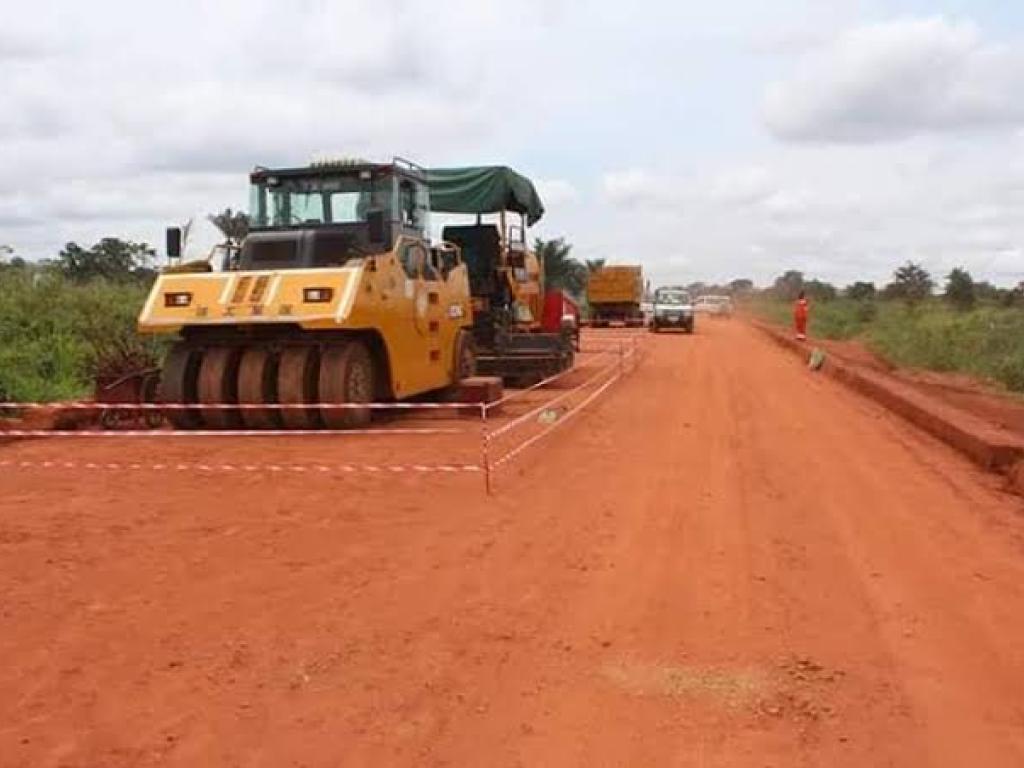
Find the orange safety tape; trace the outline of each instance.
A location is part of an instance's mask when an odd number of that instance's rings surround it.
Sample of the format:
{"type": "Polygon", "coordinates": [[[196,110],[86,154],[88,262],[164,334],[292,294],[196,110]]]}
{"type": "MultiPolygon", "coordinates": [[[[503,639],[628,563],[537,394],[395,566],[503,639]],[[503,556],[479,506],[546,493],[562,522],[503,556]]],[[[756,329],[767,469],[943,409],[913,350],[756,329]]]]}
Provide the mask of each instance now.
{"type": "Polygon", "coordinates": [[[26,469],[110,471],[179,471],[245,473],[272,472],[316,473],[325,474],[336,472],[349,473],[365,472],[370,473],[475,473],[482,470],[478,465],[431,465],[415,464],[405,465],[293,464],[245,463],[241,464],[189,462],[102,462],[51,460],[21,460],[8,459],[0,461],[0,469],[26,469]]]}

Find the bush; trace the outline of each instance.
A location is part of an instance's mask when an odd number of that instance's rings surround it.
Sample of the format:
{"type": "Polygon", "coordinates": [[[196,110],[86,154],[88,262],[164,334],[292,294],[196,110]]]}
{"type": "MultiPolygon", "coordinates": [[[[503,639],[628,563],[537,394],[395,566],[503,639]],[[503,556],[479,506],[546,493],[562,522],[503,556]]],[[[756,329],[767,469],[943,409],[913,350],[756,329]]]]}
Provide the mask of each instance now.
{"type": "Polygon", "coordinates": [[[860,301],[873,300],[876,296],[877,291],[873,282],[858,281],[850,285],[844,290],[844,294],[847,298],[860,301]]]}
{"type": "Polygon", "coordinates": [[[995,368],[995,379],[1012,391],[1024,392],[1024,352],[1019,352],[1007,356],[998,361],[995,368]]]}
{"type": "Polygon", "coordinates": [[[886,358],[899,365],[942,371],[959,371],[998,382],[1015,391],[1024,391],[1024,314],[1018,310],[987,306],[968,312],[950,310],[936,300],[912,312],[896,306],[881,314],[867,336],[868,344],[886,358]]]}
{"type": "MultiPolygon", "coordinates": [[[[912,305],[899,301],[858,301],[845,298],[829,302],[811,303],[811,333],[823,338],[840,340],[859,339],[878,355],[896,365],[929,370],[963,372],[998,383],[1013,391],[1024,392],[1024,310],[991,304],[978,306],[970,311],[956,310],[938,297],[912,305]]],[[[787,326],[792,325],[792,306],[788,303],[769,300],[762,296],[751,307],[756,313],[774,322],[787,326]]]]}
{"type": "Polygon", "coordinates": [[[44,401],[81,397],[91,392],[97,373],[123,373],[135,368],[155,365],[161,351],[159,343],[135,334],[136,318],[148,291],[147,287],[135,284],[115,284],[99,281],[75,285],[51,270],[32,269],[0,270],[0,399],[22,401],[44,401]]]}

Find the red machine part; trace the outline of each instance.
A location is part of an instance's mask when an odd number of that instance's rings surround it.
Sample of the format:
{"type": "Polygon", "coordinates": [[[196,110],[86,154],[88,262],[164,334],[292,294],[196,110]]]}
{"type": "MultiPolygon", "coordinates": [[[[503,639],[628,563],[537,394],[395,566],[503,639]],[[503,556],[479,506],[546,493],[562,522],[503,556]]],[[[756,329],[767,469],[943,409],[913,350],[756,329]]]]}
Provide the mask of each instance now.
{"type": "Polygon", "coordinates": [[[573,316],[578,327],[580,319],[580,313],[578,305],[570,297],[560,290],[552,290],[545,293],[544,305],[542,319],[542,328],[544,332],[556,333],[560,331],[562,326],[562,318],[567,315],[573,316]]]}

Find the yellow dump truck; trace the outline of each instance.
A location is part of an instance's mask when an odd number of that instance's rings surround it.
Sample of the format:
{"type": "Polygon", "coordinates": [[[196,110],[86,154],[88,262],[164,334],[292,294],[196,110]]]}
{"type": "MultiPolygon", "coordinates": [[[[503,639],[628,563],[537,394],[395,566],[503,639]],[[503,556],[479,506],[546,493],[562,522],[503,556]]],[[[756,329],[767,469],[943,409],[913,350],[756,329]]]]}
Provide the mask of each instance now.
{"type": "MultiPolygon", "coordinates": [[[[344,163],[275,170],[257,168],[251,175],[251,229],[239,252],[216,272],[206,261],[160,274],[137,321],[140,333],[173,335],[176,339],[164,361],[160,385],[161,401],[179,406],[168,414],[177,428],[350,428],[370,421],[369,408],[274,408],[279,404],[361,403],[406,398],[447,388],[475,372],[473,319],[468,270],[455,246],[433,246],[428,238],[429,192],[425,170],[397,160],[391,163],[344,163]],[[209,409],[181,407],[192,404],[240,404],[272,406],[267,408],[209,409]]],[[[180,234],[171,229],[168,238],[170,256],[179,249],[180,234]]]]}
{"type": "Polygon", "coordinates": [[[643,324],[643,316],[641,310],[641,302],[643,298],[643,285],[642,268],[638,266],[604,266],[590,274],[587,287],[587,295],[590,323],[595,326],[601,326],[617,323],[639,326],[643,324]]]}

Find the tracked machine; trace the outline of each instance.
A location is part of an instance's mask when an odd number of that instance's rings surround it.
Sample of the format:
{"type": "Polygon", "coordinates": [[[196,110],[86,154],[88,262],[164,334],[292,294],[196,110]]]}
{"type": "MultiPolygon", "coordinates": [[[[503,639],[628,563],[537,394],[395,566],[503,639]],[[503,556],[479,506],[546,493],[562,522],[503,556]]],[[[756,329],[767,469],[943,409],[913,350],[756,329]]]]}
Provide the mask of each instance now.
{"type": "MultiPolygon", "coordinates": [[[[447,390],[475,371],[475,360],[469,271],[454,246],[432,246],[429,239],[430,191],[424,170],[397,159],[390,163],[344,162],[275,170],[257,168],[251,175],[251,229],[238,252],[225,259],[220,272],[207,262],[180,266],[159,275],[138,320],[140,333],[169,334],[177,337],[163,363],[159,399],[176,407],[167,413],[177,428],[354,428],[370,422],[370,408],[304,408],[295,406],[399,400],[447,390]],[[239,404],[252,406],[244,409],[200,409],[191,404],[239,404]],[[289,404],[291,408],[259,407],[289,404]]],[[[180,231],[168,230],[168,255],[180,254],[180,231]]]]}
{"type": "Polygon", "coordinates": [[[472,328],[478,373],[497,376],[513,383],[527,383],[572,368],[578,333],[575,305],[565,297],[565,304],[573,310],[550,312],[552,303],[563,306],[562,293],[545,291],[543,264],[527,245],[527,228],[541,219],[545,209],[533,184],[527,178],[504,166],[428,169],[427,178],[434,212],[475,216],[475,223],[444,226],[442,241],[457,248],[468,270],[472,300],[472,328]]]}

